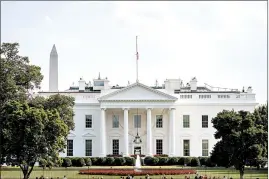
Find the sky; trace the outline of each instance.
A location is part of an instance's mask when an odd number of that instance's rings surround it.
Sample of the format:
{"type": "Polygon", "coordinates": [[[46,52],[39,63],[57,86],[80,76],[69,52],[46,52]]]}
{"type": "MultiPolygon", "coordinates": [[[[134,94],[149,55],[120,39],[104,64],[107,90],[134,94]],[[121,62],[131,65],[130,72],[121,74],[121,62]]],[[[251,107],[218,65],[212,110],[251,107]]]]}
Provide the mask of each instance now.
{"type": "Polygon", "coordinates": [[[267,99],[267,12],[266,1],[240,1],[236,2],[226,1],[219,2],[215,1],[200,2],[196,1],[135,2],[127,1],[123,2],[103,1],[98,2],[82,1],[50,2],[42,1],[31,2],[1,1],[1,42],[18,42],[20,46],[20,54],[29,57],[32,64],[40,66],[43,75],[42,90],[47,92],[49,81],[49,56],[53,45],[55,43],[59,58],[59,90],[66,90],[73,82],[77,84],[80,77],[84,78],[87,82],[97,78],[99,71],[102,78],[107,77],[111,85],[125,86],[136,81],[136,74],[135,37],[138,36],[138,50],[139,54],[138,69],[139,82],[148,85],[154,85],[157,79],[160,85],[167,79],[182,79],[185,84],[195,77],[198,81],[198,85],[202,86],[206,83],[215,87],[236,88],[240,90],[244,87],[252,86],[257,102],[265,103],[267,99]]]}

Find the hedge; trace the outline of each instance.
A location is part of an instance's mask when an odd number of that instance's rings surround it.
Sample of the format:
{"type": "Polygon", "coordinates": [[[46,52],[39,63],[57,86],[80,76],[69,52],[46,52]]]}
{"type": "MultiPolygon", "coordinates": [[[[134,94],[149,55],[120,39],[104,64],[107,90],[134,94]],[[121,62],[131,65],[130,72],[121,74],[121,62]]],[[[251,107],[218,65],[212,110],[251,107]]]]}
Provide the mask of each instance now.
{"type": "MultiPolygon", "coordinates": [[[[66,158],[61,158],[62,162],[61,166],[65,167],[69,167],[73,166],[75,167],[90,166],[125,166],[123,165],[129,166],[133,166],[135,165],[135,161],[136,159],[132,157],[64,157],[66,158]]],[[[193,166],[191,167],[201,166],[214,167],[215,165],[210,159],[209,157],[163,157],[157,156],[159,157],[153,157],[149,156],[144,158],[140,158],[141,162],[141,166],[145,165],[152,166],[176,165],[184,166],[193,166]]],[[[40,162],[39,160],[40,166],[48,165],[45,160],[41,160],[40,162]]]]}

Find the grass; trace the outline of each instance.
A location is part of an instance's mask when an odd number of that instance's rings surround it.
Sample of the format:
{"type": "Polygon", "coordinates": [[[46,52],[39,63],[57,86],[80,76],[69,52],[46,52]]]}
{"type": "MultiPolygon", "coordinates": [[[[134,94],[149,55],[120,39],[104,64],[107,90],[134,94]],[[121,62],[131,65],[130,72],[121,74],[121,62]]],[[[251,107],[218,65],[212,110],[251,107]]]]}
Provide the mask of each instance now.
{"type": "MultiPolygon", "coordinates": [[[[79,170],[83,169],[87,169],[87,167],[83,167],[61,168],[56,168],[50,169],[52,170],[46,169],[44,170],[38,167],[35,167],[31,175],[30,179],[36,179],[34,178],[39,177],[42,175],[49,178],[53,177],[55,179],[59,177],[62,179],[64,175],[66,175],[68,179],[92,179],[93,177],[96,179],[102,176],[92,175],[94,176],[80,175],[78,174],[79,170]]],[[[199,174],[214,177],[212,176],[223,178],[225,175],[227,179],[231,177],[234,179],[239,179],[239,172],[234,169],[216,168],[206,168],[208,169],[200,168],[193,168],[195,167],[191,168],[197,170],[199,174]]],[[[6,168],[2,168],[2,179],[19,179],[23,178],[23,174],[22,173],[18,167],[4,167],[6,168]]],[[[257,179],[255,178],[263,179],[267,179],[268,177],[268,170],[266,169],[257,170],[255,169],[246,169],[244,177],[246,179],[257,179]]],[[[119,176],[103,176],[104,179],[118,179],[121,177],[119,176]]],[[[173,175],[172,177],[175,179],[184,179],[185,175],[173,175]]],[[[175,166],[163,166],[162,168],[181,168],[183,167],[175,166]]],[[[106,167],[100,166],[94,166],[89,168],[109,168],[111,167],[105,166],[106,167]]],[[[155,176],[151,176],[152,179],[159,179],[161,178],[160,174],[155,176]]],[[[115,167],[115,166],[111,168],[131,168],[133,167],[119,166],[115,167]]],[[[160,168],[159,166],[154,167],[150,166],[144,166],[141,168],[160,168]]],[[[140,179],[141,175],[134,178],[140,179]]],[[[191,178],[194,178],[194,175],[190,175],[191,178]]],[[[168,178],[172,176],[167,176],[168,178]]]]}

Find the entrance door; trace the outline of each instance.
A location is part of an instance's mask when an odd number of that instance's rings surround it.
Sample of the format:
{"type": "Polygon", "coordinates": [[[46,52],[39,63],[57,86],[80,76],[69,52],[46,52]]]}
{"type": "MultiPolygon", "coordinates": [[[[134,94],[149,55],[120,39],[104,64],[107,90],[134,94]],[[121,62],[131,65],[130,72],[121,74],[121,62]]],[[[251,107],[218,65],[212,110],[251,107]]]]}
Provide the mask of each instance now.
{"type": "Polygon", "coordinates": [[[141,155],[141,147],[140,146],[136,146],[135,148],[134,146],[134,154],[137,155],[141,155]]]}

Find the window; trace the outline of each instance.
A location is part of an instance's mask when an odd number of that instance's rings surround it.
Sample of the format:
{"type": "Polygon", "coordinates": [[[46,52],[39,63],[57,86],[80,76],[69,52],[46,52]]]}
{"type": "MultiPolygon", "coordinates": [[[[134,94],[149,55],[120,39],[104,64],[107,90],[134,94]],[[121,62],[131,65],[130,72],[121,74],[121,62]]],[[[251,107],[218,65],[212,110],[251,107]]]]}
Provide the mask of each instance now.
{"type": "Polygon", "coordinates": [[[218,95],[218,98],[230,98],[230,95],[218,95]]]}
{"type": "Polygon", "coordinates": [[[190,124],[189,115],[183,115],[183,128],[189,128],[190,126],[190,124]]]}
{"type": "Polygon", "coordinates": [[[67,156],[73,156],[73,140],[67,140],[67,156]]]}
{"type": "Polygon", "coordinates": [[[115,155],[119,155],[119,140],[117,139],[113,139],[112,144],[112,154],[115,155]]]}
{"type": "Polygon", "coordinates": [[[157,139],[156,142],[156,154],[158,155],[163,154],[163,140],[161,139],[157,139]]]}
{"type": "Polygon", "coordinates": [[[192,95],[180,95],[180,98],[183,99],[192,99],[192,95]]]}
{"type": "Polygon", "coordinates": [[[85,120],[86,129],[87,128],[92,128],[92,115],[86,115],[85,120]]]}
{"type": "Polygon", "coordinates": [[[85,140],[85,156],[92,156],[92,140],[85,140]]]}
{"type": "Polygon", "coordinates": [[[119,116],[117,115],[113,115],[113,117],[112,124],[113,122],[112,127],[115,128],[119,128],[119,116]]]}
{"type": "Polygon", "coordinates": [[[183,152],[184,150],[183,156],[190,156],[190,141],[188,140],[183,140],[183,152]]]}
{"type": "Polygon", "coordinates": [[[156,115],[156,128],[162,128],[163,126],[163,116],[161,115],[156,115]]]}
{"type": "Polygon", "coordinates": [[[202,128],[208,128],[208,115],[202,115],[202,128]]]}
{"type": "Polygon", "coordinates": [[[134,115],[134,128],[141,128],[141,115],[134,115]]]}
{"type": "Polygon", "coordinates": [[[199,95],[199,99],[202,99],[211,98],[211,95],[199,95]]]}
{"type": "Polygon", "coordinates": [[[202,140],[202,156],[208,156],[208,140],[202,140]]]}
{"type": "Polygon", "coordinates": [[[94,81],[94,86],[104,86],[104,81],[94,81]]]}

